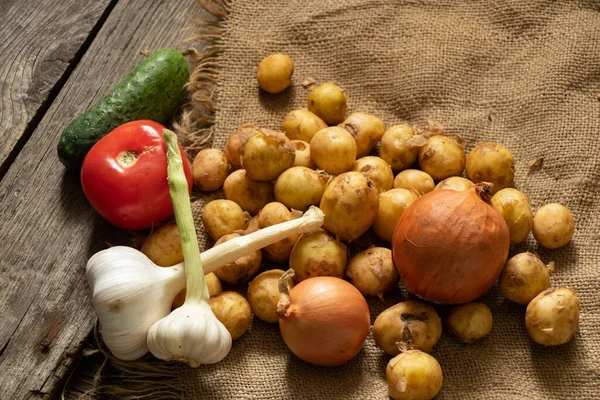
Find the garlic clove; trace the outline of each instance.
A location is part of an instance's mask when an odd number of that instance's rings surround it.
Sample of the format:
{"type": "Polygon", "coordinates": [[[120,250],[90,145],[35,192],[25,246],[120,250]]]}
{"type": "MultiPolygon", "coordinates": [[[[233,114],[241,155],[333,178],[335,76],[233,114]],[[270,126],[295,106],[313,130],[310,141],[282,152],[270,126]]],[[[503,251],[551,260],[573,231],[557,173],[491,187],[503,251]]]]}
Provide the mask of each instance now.
{"type": "Polygon", "coordinates": [[[204,364],[214,364],[225,358],[231,348],[232,342],[231,336],[225,327],[213,314],[207,302],[203,301],[199,302],[188,301],[172,312],[166,317],[152,325],[147,336],[147,342],[150,352],[159,359],[170,361],[184,361],[194,368],[204,364]]]}

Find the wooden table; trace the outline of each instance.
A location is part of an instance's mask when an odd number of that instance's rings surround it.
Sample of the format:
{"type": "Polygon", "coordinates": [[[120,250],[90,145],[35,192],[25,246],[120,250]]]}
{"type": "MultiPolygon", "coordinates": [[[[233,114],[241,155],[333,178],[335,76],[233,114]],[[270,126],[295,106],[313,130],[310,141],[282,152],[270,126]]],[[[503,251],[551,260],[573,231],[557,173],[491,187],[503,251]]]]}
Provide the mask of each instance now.
{"type": "Polygon", "coordinates": [[[80,353],[82,346],[96,320],[89,299],[89,292],[84,275],[87,258],[107,244],[128,240],[128,234],[111,227],[98,216],[88,204],[81,190],[78,175],[68,174],[57,158],[56,147],[60,133],[74,117],[82,113],[101,97],[150,51],[163,47],[186,48],[181,42],[188,34],[183,28],[192,24],[187,14],[199,11],[199,7],[191,0],[0,0],[0,208],[0,399],[55,398],[80,353]]]}

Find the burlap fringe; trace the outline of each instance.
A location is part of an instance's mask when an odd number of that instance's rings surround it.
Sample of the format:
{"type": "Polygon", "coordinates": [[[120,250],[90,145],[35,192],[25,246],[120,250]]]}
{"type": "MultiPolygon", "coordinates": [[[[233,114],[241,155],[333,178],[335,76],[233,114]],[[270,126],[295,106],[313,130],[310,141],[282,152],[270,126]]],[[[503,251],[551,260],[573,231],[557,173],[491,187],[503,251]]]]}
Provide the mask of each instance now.
{"type": "MultiPolygon", "coordinates": [[[[189,157],[193,159],[197,152],[211,145],[212,137],[212,127],[216,110],[216,101],[217,79],[219,71],[219,57],[222,52],[222,36],[226,29],[231,0],[195,0],[205,12],[189,15],[194,24],[189,28],[192,34],[184,43],[204,48],[200,52],[191,47],[183,53],[191,58],[193,69],[186,87],[188,96],[179,116],[173,123],[173,127],[189,157]]],[[[103,359],[97,363],[96,370],[93,374],[78,377],[78,387],[73,387],[66,383],[61,398],[91,399],[96,398],[115,398],[127,400],[140,399],[186,399],[191,397],[185,390],[186,385],[182,384],[187,366],[181,363],[163,362],[147,356],[138,361],[124,362],[113,357],[103,343],[96,326],[94,333],[95,342],[91,348],[83,351],[83,358],[102,355],[103,359]]]]}

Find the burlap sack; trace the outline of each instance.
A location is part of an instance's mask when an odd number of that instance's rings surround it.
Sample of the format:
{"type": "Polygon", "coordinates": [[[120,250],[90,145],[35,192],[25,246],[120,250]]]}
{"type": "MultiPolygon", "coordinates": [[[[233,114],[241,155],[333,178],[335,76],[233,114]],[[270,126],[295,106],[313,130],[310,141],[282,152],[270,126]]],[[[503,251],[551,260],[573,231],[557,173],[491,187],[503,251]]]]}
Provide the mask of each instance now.
{"type": "MultiPolygon", "coordinates": [[[[350,110],[377,114],[388,126],[404,122],[422,125],[428,119],[438,120],[451,132],[460,133],[467,142],[467,150],[481,140],[500,142],[509,148],[517,159],[516,186],[530,197],[534,210],[551,201],[566,205],[575,216],[576,230],[572,243],[558,250],[550,251],[538,248],[532,238],[510,252],[537,251],[545,262],[556,261],[552,285],[574,287],[581,299],[580,331],[572,342],[562,346],[545,348],[531,342],[524,325],[524,307],[503,299],[494,288],[483,300],[494,313],[494,328],[488,337],[472,345],[459,344],[445,334],[431,354],[440,362],[445,377],[439,399],[600,399],[600,301],[600,192],[600,3],[593,0],[569,1],[539,1],[501,0],[488,2],[359,0],[331,1],[203,0],[215,22],[200,25],[201,37],[212,45],[202,53],[190,89],[195,98],[178,130],[196,131],[198,121],[212,134],[213,146],[222,148],[230,132],[247,121],[266,128],[278,129],[286,112],[305,107],[308,91],[301,83],[311,77],[317,82],[334,81],[346,91],[350,110]],[[255,67],[263,57],[276,52],[288,53],[295,62],[293,86],[280,95],[265,94],[256,87],[255,67]],[[543,169],[531,173],[528,163],[543,157],[543,169]]],[[[217,365],[180,369],[186,398],[209,399],[387,399],[385,368],[390,358],[377,348],[370,335],[362,352],[348,364],[333,369],[311,366],[292,355],[281,339],[277,326],[254,319],[250,330],[236,342],[227,358],[217,365]]],[[[388,296],[385,305],[376,299],[369,302],[373,320],[381,311],[408,296],[401,292],[388,296]]],[[[218,195],[201,196],[195,206],[197,214],[203,204],[218,195]]],[[[203,246],[213,245],[203,237],[203,246]]]]}

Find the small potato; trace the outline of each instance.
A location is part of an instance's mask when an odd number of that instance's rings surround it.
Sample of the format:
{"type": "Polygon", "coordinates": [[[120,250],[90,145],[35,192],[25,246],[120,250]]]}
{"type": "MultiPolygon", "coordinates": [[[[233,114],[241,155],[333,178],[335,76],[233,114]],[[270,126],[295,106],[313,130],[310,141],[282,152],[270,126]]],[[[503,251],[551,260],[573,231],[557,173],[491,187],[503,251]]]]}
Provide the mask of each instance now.
{"type": "Polygon", "coordinates": [[[328,82],[317,86],[310,91],[308,98],[308,110],[316,115],[330,125],[335,125],[341,123],[345,118],[347,106],[347,102],[345,94],[338,86],[333,83],[328,82]]]}
{"type": "MultiPolygon", "coordinates": [[[[260,229],[270,226],[297,218],[287,208],[284,204],[277,202],[270,202],[260,211],[258,221],[260,229]]],[[[277,263],[283,263],[288,261],[291,252],[300,235],[291,235],[280,241],[267,246],[262,249],[263,256],[266,260],[277,263]]]]}
{"type": "Polygon", "coordinates": [[[550,286],[550,275],[549,270],[537,256],[529,252],[525,252],[516,255],[509,259],[504,268],[499,278],[498,285],[500,291],[503,296],[510,300],[520,304],[527,304],[536,296],[550,286]]]}
{"type": "Polygon", "coordinates": [[[389,164],[394,172],[397,172],[408,168],[415,163],[418,155],[419,148],[413,145],[410,140],[414,137],[415,133],[414,128],[405,124],[395,125],[387,129],[381,138],[380,157],[389,164]]]}
{"type": "Polygon", "coordinates": [[[300,140],[292,140],[291,143],[295,150],[295,155],[294,166],[301,166],[312,169],[316,169],[316,165],[312,159],[310,153],[310,144],[304,141],[300,140]]]}
{"type": "Polygon", "coordinates": [[[491,201],[494,206],[500,213],[503,217],[509,229],[510,239],[511,243],[515,244],[523,242],[527,237],[532,228],[533,220],[533,215],[529,200],[525,194],[513,188],[505,188],[493,195],[491,201]]]}
{"type": "Polygon", "coordinates": [[[295,150],[290,141],[286,138],[260,132],[249,139],[246,143],[242,159],[242,165],[250,179],[257,181],[273,181],[284,171],[294,165],[295,155],[295,150]]]}
{"type": "Polygon", "coordinates": [[[443,379],[441,366],[435,358],[426,353],[416,350],[410,350],[402,353],[391,359],[386,368],[386,377],[389,394],[393,400],[426,400],[434,398],[441,389],[443,379]]]}
{"type": "Polygon", "coordinates": [[[372,247],[355,255],[351,260],[347,268],[347,275],[354,286],[358,288],[361,293],[366,296],[378,296],[383,302],[383,295],[397,286],[398,276],[392,260],[391,250],[383,247],[372,247]]]}
{"type": "Polygon", "coordinates": [[[205,205],[202,211],[202,222],[207,233],[216,241],[223,236],[232,233],[237,230],[244,229],[246,223],[246,219],[242,208],[235,202],[230,200],[218,199],[210,202],[205,205]]]}
{"type": "Polygon", "coordinates": [[[254,216],[259,210],[274,199],[274,184],[271,182],[263,182],[255,181],[249,178],[245,170],[238,170],[233,172],[228,176],[223,185],[224,193],[226,198],[235,202],[245,211],[254,216]]]}
{"type": "MultiPolygon", "coordinates": [[[[260,270],[262,259],[262,253],[260,249],[248,255],[241,257],[233,262],[217,269],[214,272],[221,281],[232,284],[244,284],[250,281],[255,274],[260,270]]],[[[215,247],[227,241],[242,236],[236,232],[222,237],[215,243],[215,247]]]]}
{"type": "Polygon", "coordinates": [[[357,157],[361,158],[367,156],[372,150],[378,141],[380,141],[385,131],[385,126],[382,120],[372,115],[360,112],[356,112],[349,115],[339,126],[345,129],[352,135],[356,142],[357,146],[357,157]]]}
{"type": "Polygon", "coordinates": [[[319,204],[326,188],[332,177],[323,172],[318,172],[305,167],[293,167],[283,172],[277,179],[274,188],[275,199],[289,208],[301,211],[307,210],[309,206],[319,204]]]}
{"type": "MultiPolygon", "coordinates": [[[[222,286],[220,281],[216,275],[212,272],[205,276],[205,281],[207,285],[209,293],[209,297],[213,297],[222,293],[222,286]]],[[[178,308],[184,304],[187,291],[184,287],[177,295],[173,301],[172,305],[172,309],[178,308]]]]}
{"type": "Polygon", "coordinates": [[[403,344],[406,348],[420,350],[426,352],[430,352],[440,339],[442,331],[442,325],[441,320],[436,311],[430,306],[423,302],[410,300],[401,302],[383,311],[375,320],[372,330],[376,345],[390,355],[396,355],[400,353],[399,344],[403,344]]]}
{"type": "Polygon", "coordinates": [[[177,225],[173,223],[163,225],[154,230],[144,242],[141,248],[141,252],[145,254],[149,259],[157,265],[165,267],[174,265],[183,262],[183,255],[180,236],[177,225]]]}
{"type": "Polygon", "coordinates": [[[488,182],[494,185],[490,190],[493,194],[512,185],[515,173],[515,161],[513,156],[507,148],[500,144],[488,142],[481,142],[474,147],[469,154],[466,160],[466,174],[469,179],[475,183],[482,182],[488,182]]]}
{"type": "Polygon", "coordinates": [[[257,70],[257,80],[261,89],[269,93],[275,94],[281,92],[290,86],[294,69],[294,65],[291,58],[287,55],[283,54],[274,54],[264,58],[259,64],[257,70]]]}
{"type": "Polygon", "coordinates": [[[320,208],[324,213],[324,227],[330,232],[342,240],[350,241],[356,239],[369,229],[377,214],[379,200],[377,190],[372,182],[359,172],[347,172],[334,178],[326,189],[321,200],[320,208]]]}
{"type": "Polygon", "coordinates": [[[209,299],[209,304],[212,311],[220,322],[224,325],[231,335],[233,341],[243,335],[249,328],[252,316],[251,308],[249,303],[243,296],[236,292],[228,291],[209,299]]]}
{"type": "Polygon", "coordinates": [[[317,166],[321,169],[330,174],[340,174],[349,170],[352,166],[356,159],[356,143],[350,134],[344,129],[337,127],[330,127],[320,131],[315,134],[310,143],[310,151],[311,157],[317,166]]]}
{"type": "Polygon", "coordinates": [[[452,176],[460,176],[465,168],[465,154],[463,148],[454,141],[448,137],[439,135],[430,137],[427,142],[419,151],[419,163],[422,170],[427,173],[437,182],[452,176]]]}
{"type": "Polygon", "coordinates": [[[314,135],[321,129],[327,128],[327,124],[319,117],[306,109],[302,109],[298,110],[293,110],[286,115],[282,123],[282,129],[290,140],[301,140],[309,143],[314,135]]]}
{"type": "Polygon", "coordinates": [[[425,194],[434,190],[435,186],[433,178],[428,174],[422,171],[413,169],[406,169],[408,170],[401,171],[395,178],[393,182],[393,188],[402,188],[410,191],[414,193],[415,192],[421,195],[425,194]]]}
{"type": "Polygon", "coordinates": [[[244,150],[245,145],[249,138],[260,132],[256,127],[251,124],[244,124],[231,134],[226,143],[225,148],[225,154],[228,161],[234,170],[242,168],[241,160],[244,150]]]}
{"type": "Polygon", "coordinates": [[[319,230],[310,234],[303,234],[297,242],[292,251],[289,261],[289,265],[294,271],[294,281],[299,282],[306,279],[318,276],[331,276],[343,278],[348,260],[348,256],[346,247],[323,230],[319,230]]]}
{"type": "Polygon", "coordinates": [[[476,185],[469,180],[458,176],[454,176],[445,179],[439,182],[436,186],[434,190],[438,190],[442,189],[447,190],[461,191],[463,192],[472,188],[476,185]]]}
{"type": "Polygon", "coordinates": [[[572,238],[575,229],[574,222],[571,212],[563,205],[556,203],[551,203],[543,206],[538,209],[533,218],[532,232],[535,239],[541,246],[550,249],[555,249],[566,245],[572,238]]]}
{"type": "Polygon", "coordinates": [[[214,191],[222,187],[225,180],[229,173],[229,165],[225,155],[220,149],[204,149],[198,153],[194,159],[192,167],[193,182],[196,187],[203,191],[214,191]]]}
{"type": "MultiPolygon", "coordinates": [[[[250,284],[248,290],[248,300],[255,315],[263,321],[271,323],[279,323],[279,318],[277,311],[277,305],[280,299],[279,284],[279,280],[285,271],[278,269],[274,269],[262,273],[255,277],[250,284]]],[[[292,279],[288,279],[288,285],[290,289],[294,286],[292,279]]]]}
{"type": "Polygon", "coordinates": [[[446,324],[448,331],[460,341],[466,343],[472,343],[486,336],[491,331],[493,320],[491,311],[484,303],[470,303],[453,307],[446,320],[446,324]]]}
{"type": "Polygon", "coordinates": [[[392,188],[394,178],[392,170],[388,163],[379,157],[373,156],[367,156],[356,160],[351,169],[353,171],[359,172],[372,181],[380,194],[392,188]]]}
{"type": "Polygon", "coordinates": [[[548,346],[565,344],[573,338],[578,327],[580,306],[579,299],[576,293],[571,288],[561,287],[563,288],[549,289],[537,295],[527,306],[525,318],[526,326],[528,332],[530,336],[536,343],[548,346]]]}
{"type": "Polygon", "coordinates": [[[378,237],[387,242],[391,242],[397,222],[409,206],[418,199],[417,195],[406,189],[396,188],[384,192],[379,198],[379,203],[376,217],[372,226],[375,233],[378,237]]]}

